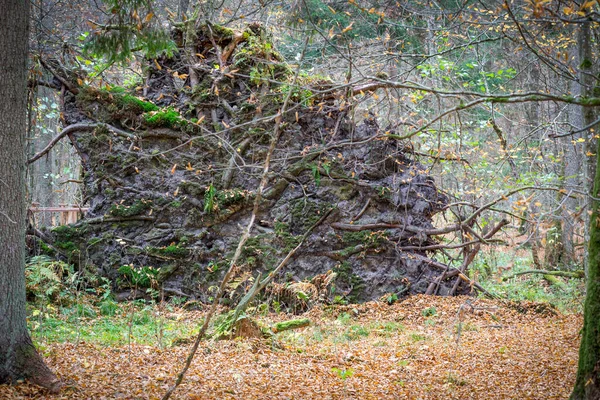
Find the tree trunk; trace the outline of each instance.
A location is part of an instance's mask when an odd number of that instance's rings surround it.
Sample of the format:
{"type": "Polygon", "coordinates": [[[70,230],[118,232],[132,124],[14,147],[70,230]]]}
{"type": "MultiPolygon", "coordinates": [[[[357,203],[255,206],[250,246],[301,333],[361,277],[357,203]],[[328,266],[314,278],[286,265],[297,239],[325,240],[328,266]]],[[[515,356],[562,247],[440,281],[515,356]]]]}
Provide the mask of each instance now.
{"type": "Polygon", "coordinates": [[[0,100],[0,181],[0,261],[0,383],[9,383],[21,379],[28,379],[55,392],[60,388],[60,382],[44,363],[34,346],[29,335],[26,324],[24,259],[26,202],[25,197],[25,177],[26,91],[29,7],[29,0],[9,0],[2,3],[0,17],[0,100]]]}
{"type": "MultiPolygon", "coordinates": [[[[570,400],[591,400],[600,398],[600,226],[599,201],[592,200],[592,214],[589,227],[590,237],[588,249],[588,261],[587,290],[584,311],[584,323],[579,355],[579,360],[576,383],[570,400]]],[[[593,191],[593,195],[596,199],[600,192],[600,174],[596,174],[593,191]]],[[[597,163],[600,162],[600,148],[596,148],[597,163]]]]}
{"type": "MultiPolygon", "coordinates": [[[[594,74],[594,67],[591,43],[591,21],[579,25],[578,38],[579,83],[581,86],[581,96],[585,98],[593,96],[593,89],[595,81],[594,74]]],[[[585,188],[590,194],[593,190],[596,167],[596,160],[593,151],[596,147],[595,130],[598,124],[594,125],[595,117],[595,108],[580,106],[581,120],[581,129],[588,126],[588,129],[581,134],[586,139],[584,149],[585,152],[584,179],[585,188]]],[[[588,243],[590,221],[587,219],[588,213],[584,211],[583,218],[585,224],[584,241],[588,243]]],[[[584,269],[587,274],[588,266],[588,254],[586,253],[584,259],[584,269]]]]}
{"type": "MultiPolygon", "coordinates": [[[[584,323],[579,354],[579,361],[576,382],[570,400],[585,400],[600,399],[600,217],[599,210],[600,202],[596,200],[600,192],[600,177],[598,164],[600,163],[600,141],[596,141],[595,168],[587,168],[586,172],[594,174],[591,202],[592,213],[588,226],[589,240],[588,244],[586,269],[587,285],[586,298],[584,308],[584,323]]],[[[591,91],[591,85],[590,76],[592,72],[593,61],[591,57],[590,44],[590,22],[581,25],[578,40],[578,44],[580,48],[580,77],[582,88],[582,95],[589,95],[591,91]]],[[[582,127],[593,118],[594,109],[582,109],[583,119],[582,127]]]]}
{"type": "MultiPolygon", "coordinates": [[[[581,188],[581,177],[583,174],[584,164],[583,159],[585,159],[583,145],[577,139],[582,138],[581,134],[565,137],[565,147],[563,177],[563,183],[566,193],[570,195],[572,190],[581,188]]],[[[574,218],[571,216],[576,213],[579,205],[577,199],[570,197],[563,199],[562,212],[562,229],[561,236],[563,241],[562,267],[568,267],[575,264],[575,232],[576,228],[574,218]]],[[[569,123],[576,129],[580,129],[583,125],[581,113],[581,107],[574,105],[569,105],[569,123]]],[[[581,93],[581,87],[578,82],[572,81],[570,93],[574,96],[579,96],[581,93]]]]}

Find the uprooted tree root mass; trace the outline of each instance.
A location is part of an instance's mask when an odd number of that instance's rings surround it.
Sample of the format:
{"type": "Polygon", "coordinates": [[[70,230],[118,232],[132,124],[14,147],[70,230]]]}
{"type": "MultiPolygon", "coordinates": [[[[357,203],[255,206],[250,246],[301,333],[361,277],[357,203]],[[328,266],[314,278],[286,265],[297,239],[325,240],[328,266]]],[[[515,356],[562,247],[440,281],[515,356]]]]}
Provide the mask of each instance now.
{"type": "Polygon", "coordinates": [[[353,123],[351,91],[339,90],[328,80],[300,74],[294,81],[294,71],[273,48],[268,34],[257,24],[237,32],[206,23],[191,32],[188,26],[173,34],[181,50],[173,56],[149,60],[145,66],[146,84],[131,92],[119,87],[78,86],[77,79],[65,70],[49,67],[65,87],[63,116],[70,129],[66,134],[79,152],[85,172],[84,183],[89,210],[84,219],[76,224],[57,228],[44,236],[43,250],[70,258],[82,268],[109,278],[124,291],[160,283],[166,293],[208,300],[213,286],[222,278],[249,217],[275,123],[281,123],[281,135],[273,154],[268,185],[262,197],[253,234],[245,246],[229,290],[245,285],[255,271],[269,272],[300,241],[304,233],[326,213],[330,215],[311,232],[278,281],[299,281],[332,271],[336,273],[335,294],[352,301],[374,299],[386,294],[425,293],[434,282],[436,293],[447,294],[468,290],[467,285],[455,288],[462,274],[445,272],[445,265],[433,260],[426,249],[436,245],[432,216],[444,209],[448,202],[424,168],[404,153],[405,146],[388,136],[371,115],[360,116],[361,123],[353,123]],[[291,102],[283,116],[279,114],[284,99],[289,94],[291,102]]]}

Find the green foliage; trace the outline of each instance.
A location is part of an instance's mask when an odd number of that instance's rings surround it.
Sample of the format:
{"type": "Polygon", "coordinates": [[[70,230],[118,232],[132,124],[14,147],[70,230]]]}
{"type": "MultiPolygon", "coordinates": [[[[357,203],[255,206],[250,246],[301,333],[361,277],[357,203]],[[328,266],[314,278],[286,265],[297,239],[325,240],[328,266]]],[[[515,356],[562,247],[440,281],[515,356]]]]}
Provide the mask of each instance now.
{"type": "Polygon", "coordinates": [[[290,231],[289,224],[278,221],[275,221],[274,225],[274,229],[276,237],[281,240],[284,246],[282,250],[286,253],[290,251],[298,245],[301,239],[302,235],[293,235],[290,231]]]}
{"type": "Polygon", "coordinates": [[[304,232],[319,220],[323,214],[323,213],[332,208],[331,204],[324,202],[317,203],[317,202],[302,198],[290,202],[292,220],[289,228],[294,232],[304,232]]]}
{"type": "Polygon", "coordinates": [[[380,13],[370,13],[357,7],[348,7],[344,4],[326,3],[321,0],[307,0],[302,8],[300,14],[295,15],[296,19],[311,21],[317,26],[327,31],[332,30],[334,40],[347,39],[368,38],[372,38],[385,31],[385,27],[378,23],[380,17],[380,13]],[[352,29],[347,29],[350,25],[352,29]]]}
{"type": "Polygon", "coordinates": [[[346,300],[351,303],[357,303],[360,299],[360,297],[365,287],[365,283],[363,279],[359,276],[353,272],[352,265],[348,262],[341,262],[334,267],[333,270],[337,275],[336,284],[339,283],[343,284],[351,288],[351,292],[346,295],[346,300]]]}
{"type": "Polygon", "coordinates": [[[189,123],[183,118],[179,112],[170,107],[166,108],[166,109],[158,111],[154,111],[144,114],[143,118],[145,123],[150,127],[165,127],[173,129],[185,128],[189,123]]]}
{"type": "Polygon", "coordinates": [[[346,244],[351,245],[363,245],[367,248],[376,248],[382,245],[385,241],[388,235],[386,231],[360,231],[356,232],[348,232],[344,233],[342,237],[342,241],[346,244]]]}
{"type": "Polygon", "coordinates": [[[312,164],[310,165],[314,180],[315,180],[315,184],[318,188],[319,185],[320,187],[321,177],[318,165],[316,164],[312,164]]]}
{"type": "MultiPolygon", "coordinates": [[[[514,68],[510,67],[498,69],[494,71],[484,70],[482,66],[475,61],[466,61],[457,62],[451,61],[443,57],[438,57],[428,62],[420,64],[416,67],[419,71],[422,78],[436,78],[453,85],[457,83],[466,88],[478,91],[482,93],[491,92],[500,89],[502,85],[505,85],[516,76],[517,72],[514,68]]],[[[424,97],[425,93],[416,91],[413,94],[412,101],[416,103],[424,97]]]]}
{"type": "MultiPolygon", "coordinates": [[[[81,86],[79,92],[76,97],[78,106],[90,113],[94,113],[96,118],[100,121],[109,123],[114,120],[123,119],[135,119],[140,115],[157,112],[160,109],[154,103],[142,100],[131,94],[127,93],[126,89],[121,87],[115,86],[112,87],[107,85],[104,89],[98,89],[91,86],[81,86]],[[103,107],[100,109],[93,103],[101,103],[103,107]]],[[[101,142],[107,141],[109,137],[107,129],[99,126],[96,130],[95,139],[101,142]]]]}
{"type": "Polygon", "coordinates": [[[228,312],[220,315],[215,318],[213,323],[214,329],[212,336],[216,338],[224,338],[230,336],[233,332],[234,327],[236,322],[248,317],[245,313],[241,313],[234,321],[235,314],[235,310],[231,310],[228,312]]]}
{"type": "Polygon", "coordinates": [[[271,80],[276,81],[286,81],[292,76],[292,72],[288,65],[283,61],[283,57],[275,50],[271,39],[263,28],[257,33],[250,31],[245,31],[246,41],[239,46],[233,58],[234,66],[239,69],[246,70],[250,78],[251,83],[258,86],[267,83],[271,80]]]}
{"type": "Polygon", "coordinates": [[[148,253],[155,255],[171,258],[182,258],[186,257],[190,254],[190,250],[177,244],[173,243],[168,246],[158,247],[152,247],[150,246],[145,248],[148,253]]]}
{"type": "Polygon", "coordinates": [[[385,300],[389,305],[393,304],[398,301],[398,295],[394,293],[390,294],[388,294],[385,300]]]}
{"type": "Polygon", "coordinates": [[[118,217],[129,217],[141,214],[145,211],[151,208],[151,200],[136,200],[131,206],[127,206],[120,204],[113,204],[109,210],[109,214],[118,217]]]}
{"type": "Polygon", "coordinates": [[[64,284],[68,282],[76,285],[77,275],[74,271],[73,266],[46,256],[34,256],[27,262],[25,270],[27,294],[28,298],[33,298],[44,303],[63,300],[70,295],[70,288],[64,284]]]}
{"type": "Polygon", "coordinates": [[[39,308],[32,304],[28,305],[29,311],[28,325],[35,341],[66,342],[71,342],[75,343],[83,340],[88,343],[95,343],[105,346],[123,346],[130,342],[145,345],[163,346],[175,343],[178,339],[191,337],[198,331],[197,321],[179,321],[175,314],[169,313],[174,309],[169,305],[165,306],[166,315],[161,315],[161,309],[151,302],[147,303],[142,300],[124,304],[117,303],[109,297],[105,299],[87,295],[79,298],[77,303],[61,307],[54,307],[50,305],[39,308]]]}
{"type": "Polygon", "coordinates": [[[216,190],[213,184],[210,184],[204,195],[204,211],[210,214],[211,213],[215,210],[217,206],[215,200],[216,194],[216,190]]]}
{"type": "Polygon", "coordinates": [[[123,277],[132,287],[145,288],[155,288],[158,284],[157,277],[161,269],[150,266],[144,266],[136,268],[133,264],[127,264],[129,265],[124,265],[119,268],[118,271],[123,277]]]}
{"type": "Polygon", "coordinates": [[[54,234],[55,238],[53,246],[59,250],[65,255],[71,258],[73,258],[78,255],[80,250],[79,245],[81,235],[85,233],[88,228],[86,224],[79,224],[76,226],[66,225],[62,225],[52,229],[52,233],[54,234]]]}
{"type": "Polygon", "coordinates": [[[431,317],[437,315],[437,311],[435,307],[430,307],[423,310],[422,310],[421,314],[425,317],[431,317]]]}
{"type": "Polygon", "coordinates": [[[140,112],[149,112],[158,110],[160,108],[151,102],[141,100],[134,96],[127,94],[122,96],[121,101],[124,105],[137,109],[140,112]]]}
{"type": "Polygon", "coordinates": [[[313,92],[309,89],[305,87],[298,85],[294,85],[286,83],[279,86],[279,91],[281,94],[281,98],[284,99],[289,95],[291,100],[297,103],[299,103],[305,106],[309,106],[313,105],[314,101],[313,96],[314,96],[313,92]]]}
{"type": "Polygon", "coordinates": [[[175,44],[170,37],[168,32],[160,24],[155,22],[154,13],[151,8],[152,2],[145,0],[107,0],[106,5],[109,10],[109,24],[96,26],[97,31],[90,35],[83,38],[86,42],[83,50],[91,57],[100,58],[105,57],[109,63],[128,61],[133,52],[141,51],[148,58],[155,58],[162,54],[172,55],[176,48],[175,44]]]}
{"type": "Polygon", "coordinates": [[[510,300],[519,301],[525,300],[544,303],[548,303],[563,312],[578,312],[582,310],[582,303],[584,284],[581,279],[571,279],[555,277],[563,283],[558,285],[551,284],[540,274],[531,274],[521,275],[504,282],[496,277],[510,265],[509,271],[504,274],[509,275],[519,272],[533,269],[533,262],[530,254],[520,255],[506,251],[493,251],[483,252],[475,260],[471,268],[472,273],[477,274],[480,282],[485,289],[510,300]]]}
{"type": "Polygon", "coordinates": [[[99,304],[99,310],[101,315],[111,317],[111,316],[115,316],[117,312],[119,309],[118,303],[111,299],[106,299],[99,304]]]}
{"type": "Polygon", "coordinates": [[[345,337],[348,341],[352,341],[367,337],[368,337],[370,333],[368,328],[362,325],[353,325],[348,328],[344,335],[345,337]]]}
{"type": "Polygon", "coordinates": [[[347,379],[353,376],[355,371],[351,368],[339,368],[333,367],[332,370],[339,378],[345,381],[347,379]]]}
{"type": "Polygon", "coordinates": [[[204,211],[209,214],[215,213],[232,205],[246,200],[251,196],[252,192],[237,188],[218,190],[211,183],[204,193],[204,211]]]}
{"type": "Polygon", "coordinates": [[[428,339],[429,339],[429,337],[423,334],[414,332],[409,335],[410,339],[414,342],[424,341],[428,339]]]}

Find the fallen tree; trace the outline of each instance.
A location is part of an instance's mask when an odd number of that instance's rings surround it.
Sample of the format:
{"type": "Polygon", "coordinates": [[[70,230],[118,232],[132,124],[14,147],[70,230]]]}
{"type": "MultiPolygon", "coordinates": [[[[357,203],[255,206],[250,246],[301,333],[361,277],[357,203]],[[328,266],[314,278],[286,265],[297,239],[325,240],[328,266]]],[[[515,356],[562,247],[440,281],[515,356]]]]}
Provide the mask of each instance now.
{"type": "Polygon", "coordinates": [[[89,210],[82,221],[41,234],[49,246],[41,248],[77,263],[80,269],[111,278],[117,291],[130,291],[132,270],[151,271],[167,293],[182,293],[205,302],[215,295],[210,290],[228,273],[227,292],[240,294],[252,286],[251,277],[258,272],[271,273],[262,288],[275,279],[299,282],[332,270],[336,275],[335,294],[350,301],[375,299],[386,293],[465,293],[475,286],[464,274],[470,261],[458,269],[439,263],[431,255],[444,248],[465,248],[464,253],[471,261],[480,247],[494,236],[475,233],[473,224],[480,213],[495,202],[477,209],[460,223],[435,229],[431,218],[448,206],[447,196],[439,192],[424,167],[412,159],[407,146],[379,127],[373,116],[366,115],[358,125],[349,116],[354,102],[330,82],[291,69],[273,48],[268,33],[256,23],[239,32],[204,22],[195,26],[191,37],[188,24],[173,33],[180,52],[146,61],[146,81],[135,90],[113,86],[85,86],[65,68],[50,68],[63,86],[62,110],[67,127],[29,162],[39,159],[62,137],[70,139],[80,155],[85,172],[83,180],[89,210]],[[471,239],[457,245],[440,243],[436,236],[465,231],[471,239]]]}

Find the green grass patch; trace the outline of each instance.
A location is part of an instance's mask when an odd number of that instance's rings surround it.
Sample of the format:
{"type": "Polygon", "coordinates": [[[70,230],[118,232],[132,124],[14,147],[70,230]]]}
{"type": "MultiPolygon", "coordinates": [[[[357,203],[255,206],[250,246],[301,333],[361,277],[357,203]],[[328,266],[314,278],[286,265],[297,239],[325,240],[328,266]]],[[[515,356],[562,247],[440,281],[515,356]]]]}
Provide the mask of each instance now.
{"type": "Polygon", "coordinates": [[[146,304],[139,301],[121,304],[111,302],[109,309],[104,301],[95,306],[87,301],[68,307],[47,307],[42,310],[33,305],[29,305],[28,325],[33,338],[37,342],[76,342],[82,340],[86,342],[109,346],[121,346],[130,343],[163,347],[171,345],[180,338],[193,336],[198,329],[198,324],[185,321],[179,321],[167,310],[160,311],[157,304],[146,304]]]}

